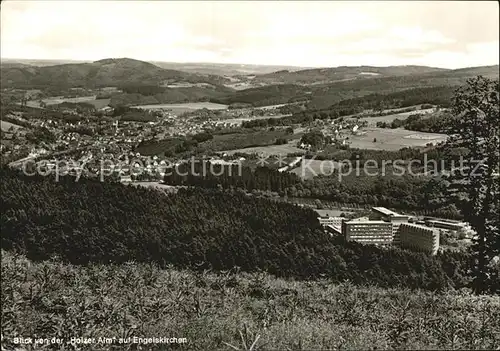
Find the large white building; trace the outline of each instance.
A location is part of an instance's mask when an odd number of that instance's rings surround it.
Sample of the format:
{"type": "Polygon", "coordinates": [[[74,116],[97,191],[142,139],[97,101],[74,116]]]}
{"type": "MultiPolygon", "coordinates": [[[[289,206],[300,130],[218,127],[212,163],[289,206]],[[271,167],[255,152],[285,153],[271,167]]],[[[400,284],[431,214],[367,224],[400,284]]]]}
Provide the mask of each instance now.
{"type": "Polygon", "coordinates": [[[392,244],[399,246],[400,244],[400,226],[404,223],[408,223],[409,216],[402,215],[383,207],[372,207],[373,215],[376,219],[391,223],[392,227],[392,233],[393,237],[392,244]]]}
{"type": "Polygon", "coordinates": [[[416,224],[406,223],[401,224],[399,229],[401,241],[401,247],[424,252],[434,255],[438,252],[440,243],[439,240],[439,231],[434,229],[419,225],[416,224]]]}
{"type": "Polygon", "coordinates": [[[366,244],[385,245],[390,245],[392,242],[392,224],[384,221],[358,220],[353,220],[342,223],[342,233],[347,241],[354,241],[366,244]]]}

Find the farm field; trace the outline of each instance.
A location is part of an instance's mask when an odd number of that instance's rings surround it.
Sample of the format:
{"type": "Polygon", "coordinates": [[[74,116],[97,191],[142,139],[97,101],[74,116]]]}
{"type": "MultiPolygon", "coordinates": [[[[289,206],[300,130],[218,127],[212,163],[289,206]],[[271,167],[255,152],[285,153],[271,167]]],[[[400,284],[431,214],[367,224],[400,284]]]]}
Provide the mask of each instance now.
{"type": "Polygon", "coordinates": [[[255,108],[258,109],[267,110],[276,108],[281,107],[288,105],[291,105],[287,103],[285,103],[283,104],[270,105],[257,107],[255,108]]]}
{"type": "Polygon", "coordinates": [[[161,109],[172,110],[172,112],[178,114],[204,108],[211,110],[216,110],[227,109],[227,105],[220,104],[208,102],[194,102],[196,103],[190,102],[192,103],[168,104],[141,105],[133,106],[134,108],[154,110],[155,109],[161,109]]]}
{"type": "Polygon", "coordinates": [[[231,88],[235,90],[243,90],[255,87],[251,82],[237,82],[235,83],[225,84],[226,87],[231,88]]]}
{"type": "MultiPolygon", "coordinates": [[[[272,169],[278,169],[288,165],[295,160],[296,160],[296,157],[285,157],[281,158],[277,157],[269,157],[266,161],[265,166],[272,169]]],[[[243,161],[241,165],[249,167],[253,169],[257,167],[262,166],[262,161],[258,158],[254,159],[248,159],[243,161]]]]}
{"type": "MultiPolygon", "coordinates": [[[[266,147],[270,145],[274,147],[275,141],[279,138],[284,138],[289,139],[300,136],[286,134],[284,130],[276,130],[272,131],[256,131],[252,132],[220,134],[214,135],[213,139],[207,140],[198,144],[196,149],[191,148],[189,152],[194,152],[199,154],[209,152],[209,153],[216,152],[220,153],[229,152],[223,150],[231,150],[231,153],[238,152],[238,150],[248,150],[245,148],[255,148],[266,147]]],[[[171,155],[178,155],[183,154],[176,151],[176,147],[184,142],[184,138],[173,137],[153,142],[144,143],[136,149],[143,155],[150,155],[163,154],[166,152],[171,155]]]]}
{"type": "MultiPolygon", "coordinates": [[[[93,100],[97,100],[95,95],[93,96],[89,96],[73,98],[65,98],[61,96],[59,97],[52,97],[41,100],[47,105],[52,105],[59,104],[65,102],[77,103],[80,102],[88,102],[93,100]]],[[[27,102],[27,106],[32,107],[39,107],[40,105],[39,101],[37,100],[31,100],[27,102]]]]}
{"type": "Polygon", "coordinates": [[[433,112],[435,110],[432,108],[430,109],[426,109],[413,111],[394,114],[385,116],[367,117],[363,117],[359,118],[359,121],[366,121],[368,122],[368,126],[375,126],[377,122],[385,122],[390,123],[396,119],[403,120],[407,118],[411,115],[416,113],[429,114],[433,112]]]}
{"type": "Polygon", "coordinates": [[[393,129],[378,128],[374,127],[360,129],[360,132],[364,134],[349,136],[349,146],[352,148],[382,150],[395,151],[405,147],[425,147],[427,143],[432,143],[435,145],[446,140],[448,136],[444,134],[418,132],[406,130],[401,128],[393,129]],[[377,142],[373,142],[375,138],[377,142]]]}
{"type": "Polygon", "coordinates": [[[21,126],[5,121],[1,120],[0,122],[1,130],[5,132],[9,131],[9,130],[12,126],[15,132],[16,131],[21,128],[22,128],[21,126]]]}
{"type": "MultiPolygon", "coordinates": [[[[77,103],[88,103],[94,105],[98,109],[102,108],[108,105],[111,99],[96,99],[96,95],[90,96],[73,98],[53,97],[41,100],[48,106],[60,104],[64,102],[77,103]]],[[[27,102],[27,106],[32,107],[39,108],[40,104],[38,100],[31,100],[27,102]]]]}
{"type": "Polygon", "coordinates": [[[360,113],[352,114],[344,116],[344,119],[349,120],[354,120],[354,121],[358,120],[362,121],[366,120],[367,121],[375,120],[375,124],[378,121],[391,121],[396,118],[403,119],[407,118],[410,115],[416,113],[427,113],[427,111],[432,112],[434,111],[434,108],[426,109],[421,109],[420,106],[422,105],[417,105],[413,106],[408,106],[408,108],[414,108],[413,111],[404,112],[400,112],[403,108],[400,107],[396,108],[392,108],[383,110],[382,113],[387,113],[394,112],[385,116],[378,116],[370,117],[369,115],[375,112],[373,109],[367,109],[360,113]],[[389,120],[384,119],[389,117],[389,120]]]}
{"type": "Polygon", "coordinates": [[[97,109],[101,109],[109,105],[111,99],[107,98],[109,99],[97,99],[85,101],[87,103],[91,104],[97,109]]]}
{"type": "Polygon", "coordinates": [[[296,142],[294,141],[287,144],[279,145],[273,145],[254,147],[240,149],[232,150],[221,151],[221,153],[225,153],[229,155],[236,153],[241,153],[254,154],[252,153],[267,155],[265,156],[274,155],[280,155],[285,156],[290,153],[305,153],[305,151],[295,146],[296,142]]]}
{"type": "Polygon", "coordinates": [[[310,179],[318,175],[324,175],[328,176],[333,174],[334,169],[337,169],[341,166],[338,162],[330,160],[323,160],[303,159],[300,166],[290,171],[303,179],[310,179]]]}
{"type": "Polygon", "coordinates": [[[263,119],[267,119],[265,120],[272,118],[272,119],[276,118],[280,118],[290,116],[289,114],[287,115],[279,114],[281,115],[267,116],[259,116],[249,117],[233,118],[221,120],[227,123],[235,124],[240,125],[245,121],[256,120],[263,119]]]}

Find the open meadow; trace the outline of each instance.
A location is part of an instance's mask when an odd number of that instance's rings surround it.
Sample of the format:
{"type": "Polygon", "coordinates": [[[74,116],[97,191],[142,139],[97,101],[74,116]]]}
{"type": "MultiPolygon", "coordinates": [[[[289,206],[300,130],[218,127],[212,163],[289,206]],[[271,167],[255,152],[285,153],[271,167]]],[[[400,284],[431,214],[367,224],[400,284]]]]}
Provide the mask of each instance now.
{"type": "Polygon", "coordinates": [[[278,156],[280,155],[285,156],[290,153],[306,153],[303,149],[298,148],[294,140],[286,144],[280,145],[272,145],[252,147],[232,150],[221,151],[221,153],[225,153],[229,155],[236,153],[258,154],[262,154],[267,156],[274,155],[278,156]]]}
{"type": "Polygon", "coordinates": [[[107,98],[109,99],[97,99],[85,101],[87,103],[91,104],[97,109],[101,109],[109,105],[111,99],[107,98]]]}
{"type": "Polygon", "coordinates": [[[406,147],[425,147],[427,143],[432,143],[434,145],[446,141],[448,136],[444,134],[419,132],[411,131],[400,128],[393,129],[372,127],[360,129],[357,135],[350,135],[348,141],[351,148],[382,150],[394,151],[406,147]]]}
{"type": "Polygon", "coordinates": [[[359,121],[364,121],[368,122],[368,126],[375,126],[377,122],[383,122],[390,123],[394,121],[395,119],[404,120],[409,116],[413,114],[419,113],[420,114],[429,114],[435,111],[432,107],[431,109],[426,109],[400,113],[392,114],[384,116],[364,117],[359,118],[359,121]]]}
{"type": "Polygon", "coordinates": [[[1,130],[5,132],[11,131],[10,130],[12,127],[14,131],[16,131],[21,128],[22,128],[21,126],[11,123],[7,121],[1,120],[0,122],[1,130]]]}
{"type": "Polygon", "coordinates": [[[220,104],[208,102],[192,102],[188,103],[164,104],[143,105],[139,105],[133,106],[135,108],[151,110],[163,109],[172,111],[175,114],[179,114],[187,112],[191,112],[198,109],[203,109],[205,108],[211,110],[218,110],[227,109],[227,105],[220,104]]]}
{"type": "Polygon", "coordinates": [[[257,116],[247,117],[233,118],[220,120],[227,123],[235,124],[239,126],[240,125],[245,121],[258,120],[265,119],[263,120],[272,119],[285,117],[292,116],[289,114],[286,115],[282,114],[278,114],[280,115],[276,115],[270,116],[269,115],[263,116],[257,116]]]}
{"type": "MultiPolygon", "coordinates": [[[[100,109],[107,106],[110,102],[110,99],[96,99],[95,95],[91,96],[79,97],[74,98],[54,97],[47,98],[42,100],[43,103],[48,106],[52,105],[56,105],[60,104],[64,102],[75,103],[88,103],[93,105],[96,109],[100,109]]],[[[40,107],[40,102],[37,100],[29,100],[26,104],[27,106],[36,108],[40,107]]]]}
{"type": "Polygon", "coordinates": [[[332,175],[335,169],[339,169],[340,165],[338,162],[330,160],[323,160],[303,159],[299,167],[295,168],[291,172],[303,179],[310,179],[314,177],[319,175],[323,175],[327,176],[332,175]]]}

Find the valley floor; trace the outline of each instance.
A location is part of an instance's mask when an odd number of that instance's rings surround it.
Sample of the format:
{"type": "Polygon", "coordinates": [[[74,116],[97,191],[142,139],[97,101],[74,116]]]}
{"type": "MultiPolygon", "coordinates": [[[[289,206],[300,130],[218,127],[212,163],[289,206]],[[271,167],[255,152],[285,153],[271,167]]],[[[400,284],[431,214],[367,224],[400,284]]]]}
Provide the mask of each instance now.
{"type": "MultiPolygon", "coordinates": [[[[126,341],[128,337],[187,338],[181,348],[194,350],[235,349],[248,349],[255,342],[254,349],[432,349],[498,349],[500,345],[500,302],[498,297],[469,295],[466,291],[440,294],[417,291],[356,287],[347,282],[339,285],[332,284],[325,280],[309,282],[287,281],[264,274],[250,274],[234,272],[220,273],[199,273],[173,269],[161,270],[148,264],[100,265],[81,267],[64,264],[55,260],[38,263],[31,262],[23,257],[2,251],[2,350],[14,350],[14,337],[59,338],[63,344],[49,344],[48,349],[72,349],[93,350],[128,349],[133,345],[99,343],[99,337],[122,339],[126,341]],[[65,343],[73,337],[95,339],[87,344],[77,344],[74,349],[65,343]]],[[[169,349],[176,346],[159,343],[143,345],[143,349],[169,349]]]]}

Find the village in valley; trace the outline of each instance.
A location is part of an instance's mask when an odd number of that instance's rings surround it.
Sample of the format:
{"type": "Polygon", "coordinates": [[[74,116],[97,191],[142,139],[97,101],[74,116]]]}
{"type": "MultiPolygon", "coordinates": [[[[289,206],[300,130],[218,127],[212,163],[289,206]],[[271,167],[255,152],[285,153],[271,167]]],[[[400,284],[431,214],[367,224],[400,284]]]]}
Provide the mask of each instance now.
{"type": "MultiPolygon", "coordinates": [[[[5,88],[2,93],[2,157],[13,167],[56,177],[67,175],[100,179],[110,178],[123,183],[171,191],[181,184],[169,184],[165,177],[166,170],[195,161],[224,166],[267,167],[282,172],[291,173],[304,181],[310,181],[323,173],[330,154],[352,150],[365,150],[395,152],[404,148],[422,153],[444,144],[447,134],[404,129],[404,121],[414,117],[431,119],[437,115],[449,114],[448,107],[426,103],[423,99],[421,104],[396,108],[356,108],[354,113],[343,113],[340,117],[329,111],[307,115],[306,101],[262,106],[240,103],[226,104],[203,102],[139,105],[113,105],[110,96],[124,94],[118,87],[104,87],[95,90],[71,88],[63,96],[49,97],[40,90],[29,90],[5,88]]],[[[392,238],[399,229],[385,228],[385,224],[355,215],[365,213],[350,203],[342,205],[338,201],[318,200],[307,196],[297,204],[318,210],[319,223],[328,223],[325,228],[329,233],[349,237],[347,226],[366,228],[358,240],[362,243],[371,230],[381,230],[380,238],[388,235],[392,239],[382,244],[393,243],[392,238]],[[337,212],[347,208],[348,218],[321,214],[325,206],[337,212]]],[[[467,230],[461,224],[457,227],[448,219],[436,219],[450,223],[447,228],[431,228],[431,249],[423,248],[434,254],[439,246],[439,233],[451,238],[456,248],[458,240],[465,240],[459,246],[465,245],[472,235],[463,236],[457,232],[467,230]]],[[[429,226],[421,211],[410,211],[413,222],[419,221],[416,229],[429,226]]],[[[266,195],[283,202],[283,191],[269,188],[266,195]]],[[[334,159],[329,174],[339,170],[341,160],[334,159]]],[[[378,236],[366,242],[380,245],[378,236]]],[[[177,89],[178,85],[169,85],[170,89],[177,89]]],[[[361,209],[370,207],[367,203],[361,209]]]]}

